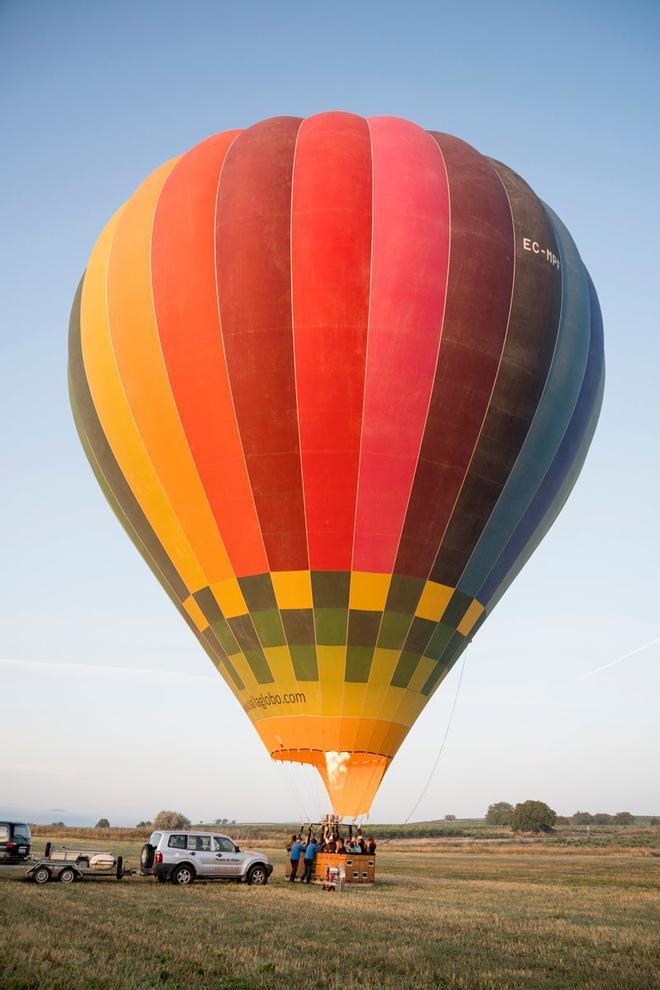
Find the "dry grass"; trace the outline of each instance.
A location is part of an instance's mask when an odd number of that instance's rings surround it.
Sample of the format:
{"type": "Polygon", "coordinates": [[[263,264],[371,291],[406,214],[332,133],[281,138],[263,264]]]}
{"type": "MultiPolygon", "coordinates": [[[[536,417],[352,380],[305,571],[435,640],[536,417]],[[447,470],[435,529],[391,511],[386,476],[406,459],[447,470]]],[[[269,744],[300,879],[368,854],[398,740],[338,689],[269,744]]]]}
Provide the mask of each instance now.
{"type": "MultiPolygon", "coordinates": [[[[192,988],[220,990],[270,990],[301,987],[354,990],[378,988],[465,988],[471,990],[564,990],[648,990],[657,985],[660,860],[642,856],[514,852],[408,852],[384,847],[378,858],[378,885],[334,894],[282,883],[283,853],[271,855],[277,863],[272,882],[264,889],[209,883],[182,890],[144,878],[123,881],[85,881],[70,888],[55,884],[39,887],[0,878],[0,923],[5,934],[1,945],[0,984],[3,990],[192,988]]],[[[112,849],[135,862],[139,845],[116,842],[112,849]]]]}

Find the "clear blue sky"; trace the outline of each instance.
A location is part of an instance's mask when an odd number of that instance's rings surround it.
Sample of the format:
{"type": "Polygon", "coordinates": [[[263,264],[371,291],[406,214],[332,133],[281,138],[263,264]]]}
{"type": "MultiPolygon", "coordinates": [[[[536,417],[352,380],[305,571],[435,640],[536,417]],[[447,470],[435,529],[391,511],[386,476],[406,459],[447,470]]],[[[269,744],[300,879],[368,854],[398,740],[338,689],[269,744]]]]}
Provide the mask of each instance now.
{"type": "MultiPolygon", "coordinates": [[[[93,243],[106,219],[152,168],[212,133],[278,114],[308,115],[326,109],[397,115],[455,134],[515,168],[567,223],[596,284],[604,314],[608,378],[602,417],[586,467],[563,515],[467,652],[463,687],[439,770],[415,818],[480,814],[491,801],[540,798],[566,814],[578,809],[659,813],[658,706],[660,642],[590,677],[584,675],[660,637],[658,512],[660,481],[658,461],[660,336],[658,332],[659,6],[651,2],[334,2],[113,2],[4,0],[0,5],[0,110],[4,140],[0,163],[0,273],[2,441],[0,639],[0,806],[65,811],[130,823],[171,805],[200,818],[281,819],[328,810],[320,788],[305,770],[273,765],[241,711],[115,521],[87,466],[71,421],[66,390],[66,339],[69,304],[93,243]]],[[[456,688],[456,668],[410,733],[374,804],[372,820],[401,820],[411,810],[433,763],[456,688]]]]}

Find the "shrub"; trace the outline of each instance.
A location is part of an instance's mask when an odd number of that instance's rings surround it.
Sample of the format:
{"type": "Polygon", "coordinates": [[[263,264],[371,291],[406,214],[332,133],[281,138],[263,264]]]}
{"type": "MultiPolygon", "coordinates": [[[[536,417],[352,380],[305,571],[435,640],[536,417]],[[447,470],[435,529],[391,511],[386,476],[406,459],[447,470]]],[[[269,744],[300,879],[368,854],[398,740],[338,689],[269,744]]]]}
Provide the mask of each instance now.
{"type": "Polygon", "coordinates": [[[635,823],[635,817],[631,813],[626,811],[622,811],[614,815],[612,821],[613,819],[614,824],[627,826],[635,823]]]}
{"type": "Polygon", "coordinates": [[[153,828],[158,829],[168,830],[175,829],[183,829],[188,828],[191,824],[190,820],[180,812],[168,810],[161,810],[155,817],[153,823],[153,828]]]}
{"type": "Polygon", "coordinates": [[[97,828],[110,828],[110,823],[107,818],[101,818],[94,827],[97,828]]]}
{"type": "Polygon", "coordinates": [[[583,811],[577,811],[573,816],[572,820],[574,825],[589,825],[593,823],[594,819],[593,815],[591,813],[583,811]]]}
{"type": "Polygon", "coordinates": [[[531,832],[537,833],[551,831],[556,822],[557,817],[556,812],[543,802],[530,800],[515,805],[511,819],[511,826],[514,831],[531,832]]]}
{"type": "Polygon", "coordinates": [[[506,802],[497,802],[489,806],[487,811],[485,820],[487,825],[506,826],[511,824],[511,817],[514,810],[513,805],[506,802]]]}

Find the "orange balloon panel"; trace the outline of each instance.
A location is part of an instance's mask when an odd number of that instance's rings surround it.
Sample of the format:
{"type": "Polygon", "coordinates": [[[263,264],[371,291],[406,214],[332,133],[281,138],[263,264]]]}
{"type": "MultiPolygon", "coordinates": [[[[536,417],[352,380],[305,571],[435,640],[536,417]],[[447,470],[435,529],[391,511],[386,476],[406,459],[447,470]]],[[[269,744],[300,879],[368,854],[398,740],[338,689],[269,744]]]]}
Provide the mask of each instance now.
{"type": "Polygon", "coordinates": [[[597,422],[603,387],[602,327],[594,288],[564,225],[516,174],[450,135],[426,131],[406,120],[331,112],[304,119],[282,117],[214,136],[151,174],[110,221],[93,249],[71,316],[69,376],[74,418],[93,471],[122,524],[241,704],[274,759],[312,763],[321,773],[336,813],[352,816],[366,812],[391,761],[420,712],[486,616],[548,530],[577,478],[597,422]]]}

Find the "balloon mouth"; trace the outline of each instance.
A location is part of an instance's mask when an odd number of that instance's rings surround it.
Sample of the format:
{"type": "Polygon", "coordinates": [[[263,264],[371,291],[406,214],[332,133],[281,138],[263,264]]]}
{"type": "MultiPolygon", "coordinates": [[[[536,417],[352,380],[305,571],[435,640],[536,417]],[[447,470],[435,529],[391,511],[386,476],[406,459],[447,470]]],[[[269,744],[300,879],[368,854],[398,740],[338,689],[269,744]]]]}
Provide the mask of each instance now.
{"type": "Polygon", "coordinates": [[[288,749],[275,751],[271,755],[274,760],[311,764],[316,767],[324,783],[329,796],[333,811],[341,817],[356,817],[367,814],[391,759],[380,754],[361,752],[345,752],[314,750],[288,749]]]}

